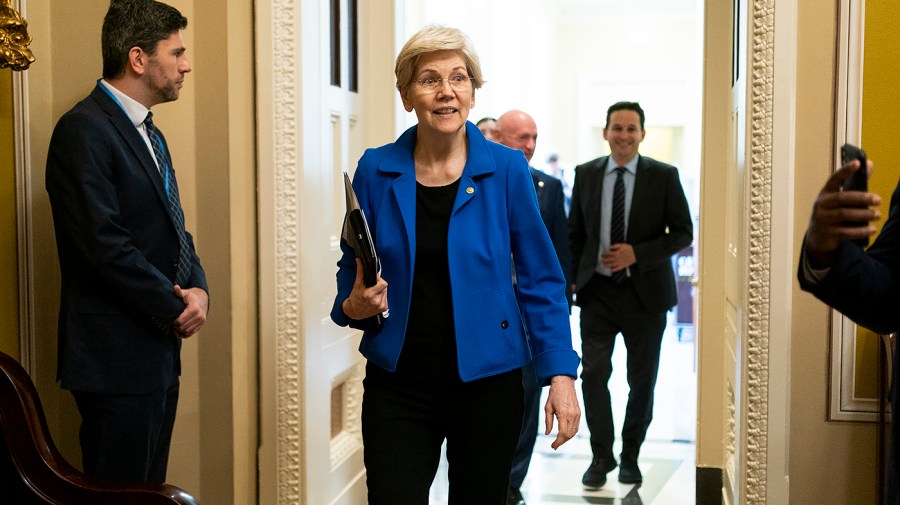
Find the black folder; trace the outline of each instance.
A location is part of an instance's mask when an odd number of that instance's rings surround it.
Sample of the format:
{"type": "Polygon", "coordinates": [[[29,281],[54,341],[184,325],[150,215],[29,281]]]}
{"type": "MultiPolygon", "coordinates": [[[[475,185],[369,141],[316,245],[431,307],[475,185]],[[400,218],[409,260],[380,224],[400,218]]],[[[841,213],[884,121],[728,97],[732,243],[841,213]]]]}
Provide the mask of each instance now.
{"type": "MultiPolygon", "coordinates": [[[[357,258],[362,261],[364,284],[368,287],[375,285],[380,274],[381,267],[368,226],[366,218],[360,206],[348,174],[344,171],[344,177],[346,204],[346,212],[343,227],[342,237],[353,249],[357,258]]],[[[378,330],[383,324],[383,320],[389,312],[385,312],[368,318],[362,322],[362,327],[365,331],[378,330]]]]}

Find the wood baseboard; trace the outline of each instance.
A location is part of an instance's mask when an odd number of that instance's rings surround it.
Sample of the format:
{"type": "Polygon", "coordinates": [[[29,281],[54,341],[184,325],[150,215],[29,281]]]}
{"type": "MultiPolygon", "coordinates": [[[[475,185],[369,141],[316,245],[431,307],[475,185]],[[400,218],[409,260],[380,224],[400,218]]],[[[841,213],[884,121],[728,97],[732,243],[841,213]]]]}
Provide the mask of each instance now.
{"type": "Polygon", "coordinates": [[[723,505],[723,471],[721,468],[707,467],[696,467],[696,505],[723,505]]]}

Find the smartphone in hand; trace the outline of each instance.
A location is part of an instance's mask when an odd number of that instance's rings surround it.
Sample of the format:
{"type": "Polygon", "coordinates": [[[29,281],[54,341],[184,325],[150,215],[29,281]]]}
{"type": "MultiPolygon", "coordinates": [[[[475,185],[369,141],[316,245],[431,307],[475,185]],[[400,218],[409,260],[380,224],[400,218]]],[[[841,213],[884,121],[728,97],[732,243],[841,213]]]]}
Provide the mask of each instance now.
{"type": "MultiPolygon", "coordinates": [[[[844,182],[843,187],[844,191],[868,191],[868,186],[867,181],[868,177],[867,164],[867,159],[865,151],[848,143],[841,146],[841,162],[843,166],[854,160],[858,160],[860,164],[860,168],[855,172],[844,182]]],[[[864,248],[868,245],[868,238],[861,238],[852,241],[864,248]]],[[[854,226],[868,226],[867,222],[849,223],[854,226]]]]}
{"type": "Polygon", "coordinates": [[[867,191],[867,159],[865,151],[851,144],[844,144],[841,148],[841,158],[842,166],[854,160],[859,160],[860,164],[860,168],[849,178],[845,182],[843,188],[848,191],[867,191]]]}

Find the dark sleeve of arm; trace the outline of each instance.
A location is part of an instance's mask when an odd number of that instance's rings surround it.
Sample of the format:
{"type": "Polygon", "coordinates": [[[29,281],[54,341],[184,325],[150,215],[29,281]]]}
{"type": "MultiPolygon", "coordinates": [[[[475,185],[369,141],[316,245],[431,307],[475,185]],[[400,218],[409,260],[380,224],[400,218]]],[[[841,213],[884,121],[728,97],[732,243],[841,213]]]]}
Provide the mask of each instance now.
{"type": "Polygon", "coordinates": [[[586,239],[586,232],[584,224],[584,217],[582,213],[581,192],[580,184],[584,184],[579,177],[581,173],[577,167],[575,170],[575,179],[573,185],[570,213],[568,218],[569,248],[571,253],[570,258],[570,266],[568,274],[570,281],[570,286],[575,281],[586,239]]]}
{"type": "Polygon", "coordinates": [[[802,251],[800,269],[797,274],[801,287],[862,326],[883,334],[900,331],[900,279],[900,212],[900,185],[891,199],[889,216],[877,239],[867,251],[849,241],[842,243],[826,276],[817,284],[802,274],[802,251]]]}
{"type": "Polygon", "coordinates": [[[636,260],[636,267],[642,271],[646,271],[656,268],[665,262],[671,261],[671,256],[691,244],[693,240],[693,225],[688,204],[676,170],[672,169],[668,174],[664,195],[664,215],[667,231],[645,242],[633,244],[636,260]]]}
{"type": "Polygon", "coordinates": [[[200,288],[208,292],[209,291],[205,272],[200,262],[199,257],[196,252],[192,235],[186,231],[186,233],[191,254],[191,262],[192,264],[191,275],[185,287],[190,288],[200,288]]]}
{"type": "Polygon", "coordinates": [[[556,181],[547,188],[549,200],[549,208],[552,214],[548,230],[561,267],[566,280],[566,295],[570,309],[572,305],[571,280],[571,252],[569,246],[568,236],[569,232],[567,220],[565,212],[564,196],[561,182],[556,181]]]}
{"type": "Polygon", "coordinates": [[[900,330],[900,312],[896,309],[900,300],[900,292],[896,278],[896,272],[886,264],[866,254],[856,245],[848,242],[842,245],[828,274],[819,284],[813,284],[800,275],[800,282],[803,289],[812,293],[823,302],[839,311],[857,323],[876,332],[885,334],[900,330]]]}

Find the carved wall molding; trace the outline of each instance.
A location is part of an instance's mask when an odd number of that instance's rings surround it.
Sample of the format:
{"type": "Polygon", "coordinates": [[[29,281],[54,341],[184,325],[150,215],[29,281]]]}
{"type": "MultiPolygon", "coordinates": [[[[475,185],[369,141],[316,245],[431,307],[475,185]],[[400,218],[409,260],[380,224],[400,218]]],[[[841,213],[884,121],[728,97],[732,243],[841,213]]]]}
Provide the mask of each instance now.
{"type": "Polygon", "coordinates": [[[730,499],[725,505],[729,505],[734,502],[735,494],[735,482],[740,480],[737,471],[738,466],[736,460],[737,423],[736,422],[737,408],[735,391],[732,383],[729,382],[726,393],[726,423],[724,435],[725,464],[724,468],[723,483],[725,491],[724,496],[730,499]]]}
{"type": "Polygon", "coordinates": [[[273,81],[275,205],[276,215],[275,234],[276,250],[276,374],[277,428],[277,504],[303,504],[302,484],[303,466],[302,448],[304,428],[302,399],[303,393],[300,363],[302,363],[300,297],[299,212],[300,204],[298,196],[300,163],[298,149],[300,140],[297,128],[300,123],[297,84],[300,80],[298,17],[299,2],[292,0],[272,0],[273,81]]]}
{"type": "Polygon", "coordinates": [[[747,387],[746,436],[741,438],[744,442],[746,495],[746,504],[766,504],[768,433],[768,385],[770,256],[772,189],[772,142],[774,95],[774,64],[775,0],[754,0],[750,5],[752,17],[752,38],[749,62],[750,126],[750,158],[749,163],[750,189],[749,258],[747,357],[746,356],[747,387]]]}
{"type": "Polygon", "coordinates": [[[345,377],[341,377],[345,390],[345,396],[342,407],[343,429],[342,433],[331,442],[331,466],[333,472],[351,456],[363,448],[361,425],[361,417],[363,394],[364,393],[363,382],[365,375],[365,361],[361,360],[348,371],[345,377]]]}

